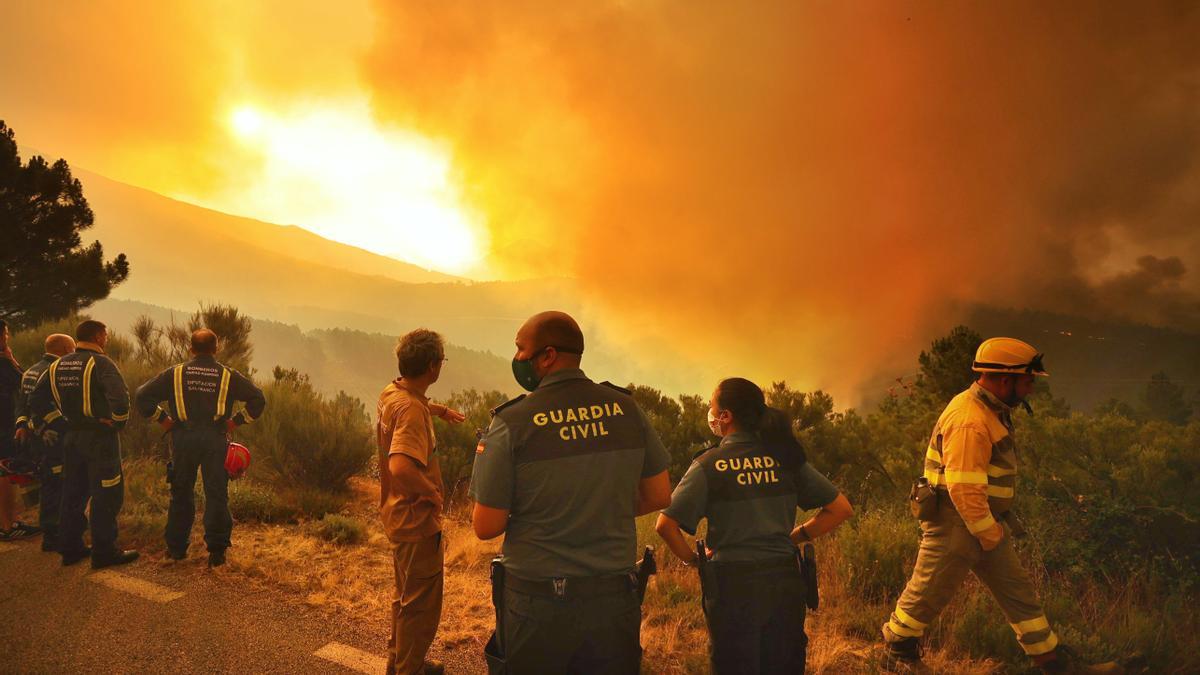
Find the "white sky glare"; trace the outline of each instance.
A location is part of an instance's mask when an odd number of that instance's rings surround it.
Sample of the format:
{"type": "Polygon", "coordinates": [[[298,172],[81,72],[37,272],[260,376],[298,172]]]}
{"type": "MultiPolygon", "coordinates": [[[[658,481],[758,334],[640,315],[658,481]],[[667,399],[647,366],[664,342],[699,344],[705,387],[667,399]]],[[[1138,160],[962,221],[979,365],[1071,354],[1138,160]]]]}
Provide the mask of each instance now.
{"type": "Polygon", "coordinates": [[[399,129],[382,126],[375,120],[365,99],[294,105],[282,111],[269,110],[251,103],[240,103],[228,111],[224,123],[238,154],[246,155],[247,177],[205,199],[181,194],[176,197],[215,209],[281,224],[296,224],[331,239],[442,272],[472,276],[483,264],[488,242],[482,216],[464,207],[448,150],[428,138],[399,129]]]}

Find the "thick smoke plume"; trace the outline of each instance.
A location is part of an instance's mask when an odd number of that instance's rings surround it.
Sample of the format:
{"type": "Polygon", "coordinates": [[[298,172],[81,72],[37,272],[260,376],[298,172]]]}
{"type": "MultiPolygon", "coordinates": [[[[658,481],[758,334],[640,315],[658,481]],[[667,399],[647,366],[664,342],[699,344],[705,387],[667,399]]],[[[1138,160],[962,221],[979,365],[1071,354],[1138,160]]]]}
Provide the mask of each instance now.
{"type": "Polygon", "coordinates": [[[365,64],[379,115],[451,141],[473,199],[490,217],[495,254],[514,275],[572,275],[607,308],[613,333],[671,336],[683,354],[704,360],[716,375],[732,372],[841,389],[891,359],[910,362],[915,349],[954,320],[949,308],[981,303],[1071,311],[1200,330],[1196,269],[1200,261],[1200,116],[1200,9],[1194,3],[919,3],[465,2],[378,4],[377,41],[365,64]]]}

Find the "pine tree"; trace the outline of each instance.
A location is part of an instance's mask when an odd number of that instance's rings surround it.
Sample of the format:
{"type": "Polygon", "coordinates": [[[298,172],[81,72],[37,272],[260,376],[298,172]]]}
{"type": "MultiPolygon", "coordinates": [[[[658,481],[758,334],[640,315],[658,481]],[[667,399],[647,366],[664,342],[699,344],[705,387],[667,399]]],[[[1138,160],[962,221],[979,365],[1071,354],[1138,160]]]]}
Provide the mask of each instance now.
{"type": "Polygon", "coordinates": [[[0,120],[0,314],[16,328],[32,327],[44,321],[58,319],[107,297],[112,288],[126,279],[129,272],[129,264],[124,254],[106,263],[100,241],[84,246],[80,233],[93,225],[93,214],[84,196],[81,183],[73,178],[67,162],[61,159],[50,165],[41,156],[35,156],[22,166],[13,130],[0,120]]]}

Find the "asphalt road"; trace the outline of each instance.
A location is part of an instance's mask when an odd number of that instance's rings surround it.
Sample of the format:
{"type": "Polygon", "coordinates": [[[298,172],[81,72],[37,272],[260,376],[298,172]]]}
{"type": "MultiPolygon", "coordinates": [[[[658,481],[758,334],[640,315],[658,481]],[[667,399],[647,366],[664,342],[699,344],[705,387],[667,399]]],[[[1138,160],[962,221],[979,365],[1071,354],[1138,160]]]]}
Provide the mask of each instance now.
{"type": "MultiPolygon", "coordinates": [[[[169,564],[141,560],[131,565],[93,572],[86,561],[64,568],[57,555],[42,553],[38,538],[0,545],[0,672],[29,673],[100,672],[111,673],[381,673],[385,670],[386,623],[363,626],[304,605],[290,595],[262,588],[231,572],[208,570],[200,560],[169,564]]],[[[477,664],[447,664],[447,672],[477,672],[477,664]]]]}

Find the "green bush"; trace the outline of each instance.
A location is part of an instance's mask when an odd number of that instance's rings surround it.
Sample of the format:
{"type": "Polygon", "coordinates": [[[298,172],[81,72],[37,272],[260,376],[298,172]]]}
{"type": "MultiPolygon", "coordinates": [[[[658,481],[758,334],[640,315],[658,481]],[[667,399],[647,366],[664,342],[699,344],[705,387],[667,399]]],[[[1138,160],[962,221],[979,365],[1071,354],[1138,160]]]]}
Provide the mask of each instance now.
{"type": "Polygon", "coordinates": [[[903,590],[915,559],[919,541],[916,521],[900,507],[877,509],[858,515],[838,530],[835,540],[843,561],[846,586],[863,598],[890,602],[903,590]]]}
{"type": "Polygon", "coordinates": [[[327,515],[339,512],[347,505],[348,495],[343,492],[332,492],[309,488],[297,489],[293,494],[293,498],[299,511],[306,516],[312,518],[321,518],[327,515]]]}
{"type": "Polygon", "coordinates": [[[269,487],[243,479],[229,482],[229,504],[230,512],[237,521],[251,521],[269,523],[286,522],[292,518],[295,510],[284,503],[275,491],[269,487]]]}
{"type": "Polygon", "coordinates": [[[359,544],[367,540],[367,527],[365,523],[357,518],[330,513],[325,515],[321,520],[312,522],[309,527],[315,535],[329,542],[340,545],[348,545],[359,544]]]}
{"type": "Polygon", "coordinates": [[[329,399],[316,392],[307,378],[285,376],[269,384],[264,390],[268,406],[262,418],[239,432],[256,454],[257,470],[271,476],[281,488],[307,488],[335,492],[345,492],[348,478],[361,471],[374,453],[370,421],[361,402],[343,393],[329,399]]]}

